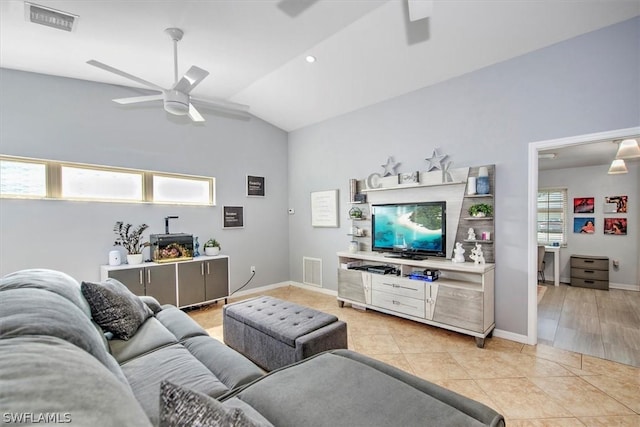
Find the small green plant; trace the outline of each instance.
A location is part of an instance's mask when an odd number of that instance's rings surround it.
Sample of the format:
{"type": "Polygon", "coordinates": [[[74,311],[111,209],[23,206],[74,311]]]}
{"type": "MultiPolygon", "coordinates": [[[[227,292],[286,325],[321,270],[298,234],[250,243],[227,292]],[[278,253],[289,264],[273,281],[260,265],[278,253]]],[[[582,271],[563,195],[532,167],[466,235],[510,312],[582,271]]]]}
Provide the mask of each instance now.
{"type": "Polygon", "coordinates": [[[221,248],[221,246],[219,242],[214,238],[212,238],[208,240],[204,245],[205,248],[210,247],[216,247],[221,248]]]}
{"type": "Polygon", "coordinates": [[[130,223],[125,224],[121,221],[117,221],[113,229],[116,235],[118,236],[113,245],[123,246],[129,255],[142,253],[143,248],[150,244],[147,242],[141,242],[143,232],[148,228],[148,224],[143,224],[133,227],[130,223]]]}
{"type": "Polygon", "coordinates": [[[480,204],[476,204],[471,206],[468,211],[470,215],[475,216],[491,216],[493,212],[493,208],[492,206],[487,204],[482,203],[480,204]]]}

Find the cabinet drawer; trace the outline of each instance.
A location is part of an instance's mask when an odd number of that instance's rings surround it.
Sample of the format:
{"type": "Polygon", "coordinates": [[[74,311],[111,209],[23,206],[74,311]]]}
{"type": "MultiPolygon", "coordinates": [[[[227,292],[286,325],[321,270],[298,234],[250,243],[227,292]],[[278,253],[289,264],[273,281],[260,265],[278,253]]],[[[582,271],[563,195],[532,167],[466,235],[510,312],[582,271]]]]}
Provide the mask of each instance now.
{"type": "Polygon", "coordinates": [[[580,257],[572,256],[570,262],[570,268],[580,268],[594,270],[608,270],[608,258],[604,257],[580,257]]]}
{"type": "Polygon", "coordinates": [[[372,289],[377,291],[424,300],[425,298],[425,286],[425,282],[387,275],[374,275],[372,277],[372,289]]]}
{"type": "Polygon", "coordinates": [[[347,299],[363,303],[366,303],[364,288],[363,274],[361,271],[353,270],[338,269],[338,296],[347,299]]]}
{"type": "Polygon", "coordinates": [[[483,292],[455,288],[439,285],[435,304],[433,318],[434,321],[478,332],[483,332],[483,292]]]}
{"type": "Polygon", "coordinates": [[[608,280],[596,280],[571,277],[571,286],[578,287],[598,289],[607,290],[609,289],[609,284],[608,280]]]}
{"type": "Polygon", "coordinates": [[[372,304],[379,307],[417,317],[424,318],[425,316],[425,304],[424,300],[417,299],[399,295],[395,295],[384,292],[378,291],[374,288],[372,292],[372,304]]]}
{"type": "Polygon", "coordinates": [[[581,268],[571,268],[571,278],[587,279],[594,280],[609,281],[609,274],[608,270],[600,270],[581,268]]]}

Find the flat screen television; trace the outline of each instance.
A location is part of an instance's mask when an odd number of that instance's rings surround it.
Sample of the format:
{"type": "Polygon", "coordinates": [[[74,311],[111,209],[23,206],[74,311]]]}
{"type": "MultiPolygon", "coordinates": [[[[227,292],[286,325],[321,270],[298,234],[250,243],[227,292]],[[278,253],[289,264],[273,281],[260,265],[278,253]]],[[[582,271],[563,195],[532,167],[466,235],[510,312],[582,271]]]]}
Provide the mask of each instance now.
{"type": "Polygon", "coordinates": [[[401,203],[372,205],[372,251],[389,252],[391,256],[415,258],[425,258],[429,256],[438,257],[446,257],[446,201],[431,202],[401,203]]]}

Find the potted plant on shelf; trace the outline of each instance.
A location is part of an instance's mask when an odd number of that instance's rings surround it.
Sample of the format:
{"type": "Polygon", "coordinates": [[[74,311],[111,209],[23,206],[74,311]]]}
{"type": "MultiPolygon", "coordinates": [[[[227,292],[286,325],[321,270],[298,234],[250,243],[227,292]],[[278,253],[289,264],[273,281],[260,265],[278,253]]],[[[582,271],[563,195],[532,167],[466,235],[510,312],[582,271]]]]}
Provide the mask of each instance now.
{"type": "Polygon", "coordinates": [[[127,252],[127,262],[130,264],[141,264],[143,259],[142,252],[143,248],[149,245],[149,243],[141,241],[143,232],[148,228],[148,224],[142,224],[135,227],[128,223],[126,224],[121,221],[117,221],[114,227],[114,231],[117,236],[114,245],[123,247],[127,252]]]}
{"type": "Polygon", "coordinates": [[[214,238],[210,238],[204,245],[205,253],[205,255],[212,256],[218,255],[220,251],[221,247],[220,243],[214,238]]]}
{"type": "Polygon", "coordinates": [[[491,217],[493,212],[493,208],[492,206],[487,204],[482,203],[480,204],[476,204],[471,206],[468,211],[471,216],[474,217],[491,217]]]}

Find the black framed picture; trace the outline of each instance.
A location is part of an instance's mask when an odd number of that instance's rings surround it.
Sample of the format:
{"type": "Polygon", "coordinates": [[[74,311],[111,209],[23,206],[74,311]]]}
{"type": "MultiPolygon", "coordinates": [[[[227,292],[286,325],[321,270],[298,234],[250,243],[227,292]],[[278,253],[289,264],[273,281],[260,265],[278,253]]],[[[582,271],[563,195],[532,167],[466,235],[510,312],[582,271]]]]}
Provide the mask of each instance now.
{"type": "Polygon", "coordinates": [[[243,214],[244,206],[223,206],[223,228],[244,228],[244,212],[243,214]]]}
{"type": "Polygon", "coordinates": [[[255,176],[248,175],[246,183],[247,193],[247,197],[265,197],[265,177],[255,176]]]}

